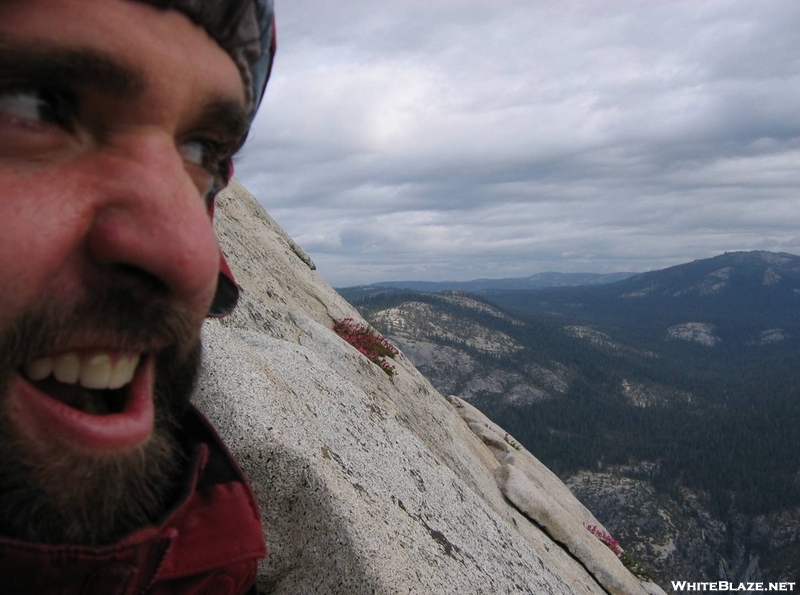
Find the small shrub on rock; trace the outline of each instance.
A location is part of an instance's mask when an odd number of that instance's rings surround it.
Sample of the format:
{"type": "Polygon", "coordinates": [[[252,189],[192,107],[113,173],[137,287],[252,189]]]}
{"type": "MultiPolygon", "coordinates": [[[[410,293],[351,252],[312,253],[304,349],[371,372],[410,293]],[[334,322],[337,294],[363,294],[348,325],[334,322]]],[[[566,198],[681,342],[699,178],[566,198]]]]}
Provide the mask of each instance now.
{"type": "Polygon", "coordinates": [[[391,376],[395,375],[395,367],[389,364],[386,358],[394,358],[399,352],[386,339],[364,325],[356,322],[351,318],[346,318],[336,322],[333,328],[334,332],[354,347],[371,361],[380,367],[387,375],[391,376]]]}
{"type": "Polygon", "coordinates": [[[596,526],[596,525],[591,524],[589,525],[585,525],[586,529],[594,535],[603,543],[619,558],[623,556],[623,551],[618,541],[609,534],[596,526]]]}

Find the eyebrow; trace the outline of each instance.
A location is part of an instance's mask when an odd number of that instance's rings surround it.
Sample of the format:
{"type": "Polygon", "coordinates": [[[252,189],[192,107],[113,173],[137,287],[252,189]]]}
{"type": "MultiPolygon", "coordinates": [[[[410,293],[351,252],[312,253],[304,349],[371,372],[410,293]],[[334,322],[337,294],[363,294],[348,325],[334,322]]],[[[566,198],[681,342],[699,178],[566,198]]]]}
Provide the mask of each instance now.
{"type": "MultiPolygon", "coordinates": [[[[0,86],[41,86],[71,89],[78,87],[93,88],[123,99],[134,99],[146,90],[146,77],[136,67],[121,62],[99,51],[89,48],[44,48],[27,44],[10,43],[0,38],[0,86]]],[[[221,135],[225,144],[230,146],[230,152],[234,153],[244,144],[249,127],[248,113],[239,101],[219,96],[210,99],[203,105],[193,123],[193,129],[214,131],[221,135]]]]}
{"type": "Polygon", "coordinates": [[[198,116],[194,120],[194,129],[203,130],[214,130],[224,137],[224,141],[229,147],[230,152],[234,153],[244,144],[249,126],[248,114],[240,102],[231,99],[219,98],[213,98],[201,108],[198,116]]]}
{"type": "Polygon", "coordinates": [[[25,85],[42,84],[52,86],[82,86],[95,88],[119,97],[134,97],[142,92],[145,87],[143,75],[131,65],[123,64],[96,50],[84,48],[73,49],[53,48],[43,48],[17,44],[12,45],[0,39],[0,85],[18,84],[25,85]]]}

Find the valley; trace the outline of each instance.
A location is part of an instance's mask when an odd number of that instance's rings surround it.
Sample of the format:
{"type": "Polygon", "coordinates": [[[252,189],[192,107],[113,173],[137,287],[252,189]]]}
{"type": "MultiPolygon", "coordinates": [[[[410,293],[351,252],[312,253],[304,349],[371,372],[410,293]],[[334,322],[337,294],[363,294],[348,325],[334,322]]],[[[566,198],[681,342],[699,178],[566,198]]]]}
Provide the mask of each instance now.
{"type": "Polygon", "coordinates": [[[476,290],[430,293],[380,285],[340,290],[376,328],[405,353],[443,394],[466,398],[504,428],[563,479],[633,555],[665,588],[671,580],[797,580],[800,576],[800,450],[796,446],[800,404],[800,258],[785,253],[733,253],[607,283],[518,289],[483,281],[476,290]]]}

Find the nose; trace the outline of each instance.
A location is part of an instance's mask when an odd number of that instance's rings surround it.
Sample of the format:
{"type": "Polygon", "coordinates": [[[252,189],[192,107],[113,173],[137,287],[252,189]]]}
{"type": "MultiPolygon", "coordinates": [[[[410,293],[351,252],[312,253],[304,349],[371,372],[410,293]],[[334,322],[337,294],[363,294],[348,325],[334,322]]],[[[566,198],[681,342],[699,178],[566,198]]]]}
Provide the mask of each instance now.
{"type": "Polygon", "coordinates": [[[163,288],[170,297],[204,314],[208,310],[216,285],[219,268],[219,249],[204,198],[188,173],[171,137],[157,132],[139,133],[115,140],[96,157],[94,172],[97,177],[95,211],[88,234],[88,248],[91,260],[107,273],[150,278],[163,288]]]}

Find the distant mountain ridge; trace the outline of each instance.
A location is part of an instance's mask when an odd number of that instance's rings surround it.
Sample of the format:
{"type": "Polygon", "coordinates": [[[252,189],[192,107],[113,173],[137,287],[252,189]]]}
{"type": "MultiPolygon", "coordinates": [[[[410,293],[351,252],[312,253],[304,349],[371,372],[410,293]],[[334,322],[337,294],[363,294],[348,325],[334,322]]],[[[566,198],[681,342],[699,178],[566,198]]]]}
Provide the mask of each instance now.
{"type": "Polygon", "coordinates": [[[716,257],[703,259],[657,271],[638,274],[615,285],[620,291],[622,297],[644,297],[651,294],[663,294],[679,297],[689,294],[704,295],[717,294],[747,285],[756,287],[760,286],[781,289],[786,293],[796,295],[800,294],[800,256],[784,253],[776,253],[764,251],[752,251],[750,252],[728,252],[716,257]]]}
{"type": "Polygon", "coordinates": [[[510,290],[524,290],[551,287],[575,286],[609,284],[626,279],[638,274],[634,272],[622,272],[606,274],[592,273],[576,273],[542,272],[527,277],[490,279],[480,279],[465,281],[444,281],[440,282],[420,281],[394,281],[378,282],[367,285],[336,289],[344,294],[352,293],[356,290],[370,288],[393,288],[432,293],[459,290],[471,292],[480,292],[493,289],[510,290]]]}
{"type": "Polygon", "coordinates": [[[642,273],[618,282],[597,286],[560,287],[531,291],[509,290],[486,290],[481,295],[519,315],[555,317],[574,323],[606,326],[636,342],[661,342],[671,334],[681,337],[696,331],[706,345],[735,348],[765,341],[800,339],[800,257],[792,254],[756,251],[752,252],[731,252],[712,258],[699,260],[657,271],[642,273]],[[702,333],[712,330],[718,340],[705,339],[702,333]],[[682,325],[701,325],[683,329],[682,325]]]}
{"type": "Polygon", "coordinates": [[[766,285],[776,285],[788,281],[792,289],[800,289],[800,256],[766,251],[735,251],[712,257],[649,272],[580,273],[545,272],[523,277],[490,279],[490,278],[461,281],[386,281],[336,289],[346,297],[360,297],[385,289],[402,289],[430,293],[449,291],[463,291],[482,294],[497,290],[521,291],[551,288],[564,288],[606,286],[612,291],[618,288],[629,297],[643,297],[649,294],[668,293],[672,291],[674,297],[680,297],[681,293],[711,294],[741,282],[760,282],[766,285]],[[736,273],[732,278],[730,274],[734,269],[736,273]]]}

